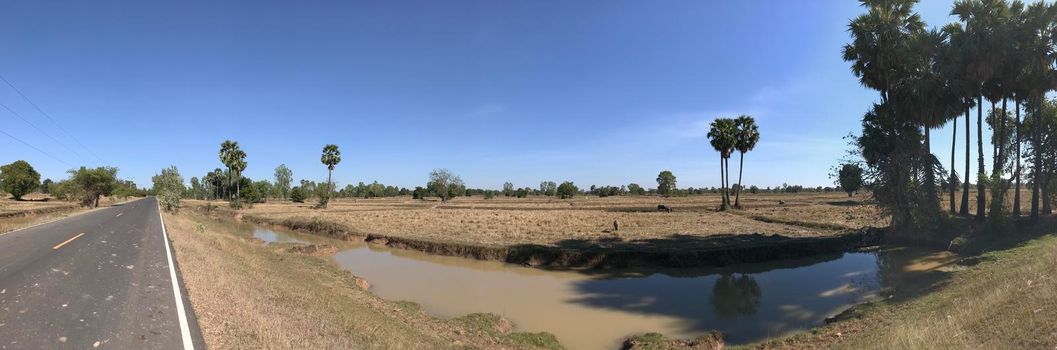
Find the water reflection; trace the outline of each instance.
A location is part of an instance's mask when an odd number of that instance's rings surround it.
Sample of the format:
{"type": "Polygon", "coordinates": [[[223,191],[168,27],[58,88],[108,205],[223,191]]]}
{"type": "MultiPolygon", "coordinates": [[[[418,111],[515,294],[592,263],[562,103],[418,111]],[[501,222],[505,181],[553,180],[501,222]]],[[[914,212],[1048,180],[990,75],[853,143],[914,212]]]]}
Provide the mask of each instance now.
{"type": "Polygon", "coordinates": [[[257,226],[253,226],[252,236],[262,240],[267,243],[309,243],[308,241],[298,238],[291,234],[281,233],[265,228],[257,226]]]}
{"type": "MultiPolygon", "coordinates": [[[[707,269],[550,271],[495,262],[431,255],[420,252],[355,243],[335,255],[335,261],[344,268],[370,281],[373,293],[390,300],[409,300],[419,303],[429,314],[446,318],[477,312],[494,312],[512,320],[519,331],[547,331],[555,334],[570,349],[609,349],[618,347],[623,337],[636,333],[659,332],[672,337],[689,338],[719,329],[731,343],[743,343],[806,329],[821,324],[825,318],[875,295],[884,287],[896,288],[893,284],[915,279],[920,274],[907,267],[924,268],[923,274],[933,276],[930,268],[942,263],[943,258],[908,250],[892,250],[823,255],[808,258],[707,269]]],[[[276,241],[299,237],[276,230],[267,230],[276,234],[276,241]]]]}
{"type": "Polygon", "coordinates": [[[717,315],[722,319],[730,319],[739,316],[744,315],[748,316],[756,314],[758,308],[762,297],[762,290],[753,277],[743,274],[739,276],[729,273],[724,273],[717,279],[712,291],[712,305],[717,315]]]}

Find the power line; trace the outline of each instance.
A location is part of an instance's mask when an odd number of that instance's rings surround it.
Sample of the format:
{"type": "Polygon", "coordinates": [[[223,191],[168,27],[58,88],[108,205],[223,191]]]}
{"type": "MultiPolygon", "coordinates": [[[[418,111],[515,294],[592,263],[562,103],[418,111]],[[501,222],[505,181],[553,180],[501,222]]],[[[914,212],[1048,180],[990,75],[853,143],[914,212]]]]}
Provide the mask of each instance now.
{"type": "Polygon", "coordinates": [[[74,154],[79,158],[85,158],[81,154],[72,149],[37,126],[4,104],[0,102],[0,106],[23,121],[28,124],[39,132],[43,134],[66,149],[74,154]]]}
{"type": "Polygon", "coordinates": [[[41,114],[46,117],[49,121],[83,148],[90,154],[101,162],[106,163],[102,159],[82,143],[75,137],[67,131],[37,105],[4,77],[0,74],[0,79],[15,91],[41,114]]]}
{"type": "Polygon", "coordinates": [[[18,138],[1,130],[0,129],[0,133],[1,133],[39,152],[47,156],[68,166],[73,167],[73,165],[58,158],[18,138]]]}

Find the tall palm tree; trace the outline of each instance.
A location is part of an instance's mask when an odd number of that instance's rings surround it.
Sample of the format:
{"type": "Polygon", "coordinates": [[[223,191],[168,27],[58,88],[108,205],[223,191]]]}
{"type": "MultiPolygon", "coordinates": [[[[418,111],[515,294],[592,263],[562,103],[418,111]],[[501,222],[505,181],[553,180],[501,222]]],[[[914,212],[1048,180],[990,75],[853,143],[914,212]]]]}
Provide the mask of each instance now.
{"type": "Polygon", "coordinates": [[[760,136],[758,127],[753,117],[745,115],[741,115],[735,119],[735,149],[740,153],[738,186],[736,190],[735,202],[734,207],[740,209],[740,193],[742,190],[742,180],[744,160],[744,154],[754,149],[759,140],[760,136]]]}
{"type": "Polygon", "coordinates": [[[219,156],[220,160],[228,170],[227,181],[224,187],[224,194],[230,201],[230,195],[228,188],[232,181],[231,175],[234,162],[232,155],[235,150],[238,149],[238,143],[231,140],[226,140],[220,145],[219,156]]]}
{"type": "Polygon", "coordinates": [[[235,174],[236,196],[236,201],[241,199],[240,189],[242,176],[241,176],[242,172],[246,169],[247,165],[246,159],[246,153],[240,149],[239,149],[237,145],[231,156],[232,158],[232,169],[235,174]]]}
{"type": "MultiPolygon", "coordinates": [[[[1024,35],[1019,44],[1025,51],[1023,65],[1024,70],[1020,83],[1024,87],[1026,97],[1029,101],[1028,105],[1032,107],[1033,125],[1042,125],[1042,109],[1046,92],[1051,90],[1054,72],[1052,65],[1054,54],[1053,46],[1055,21],[1057,17],[1057,5],[1048,5],[1044,3],[1038,2],[1028,6],[1024,12],[1024,29],[1020,32],[1024,35]]],[[[1032,193],[1030,215],[1032,221],[1037,221],[1039,216],[1040,188],[1040,183],[1039,179],[1042,173],[1042,156],[1040,127],[1032,128],[1031,140],[1033,164],[1032,168],[1033,172],[1032,193]]]]}
{"type": "Polygon", "coordinates": [[[910,118],[924,133],[922,148],[922,163],[920,167],[923,173],[927,204],[930,211],[938,213],[939,209],[938,194],[936,183],[936,170],[939,164],[931,152],[931,129],[941,127],[958,114],[961,109],[960,97],[952,87],[943,65],[949,52],[947,40],[948,33],[935,29],[912,33],[909,42],[909,77],[897,91],[902,102],[902,113],[910,118]]]}
{"type": "Polygon", "coordinates": [[[985,211],[986,205],[986,189],[982,180],[986,175],[986,169],[983,150],[983,99],[986,94],[992,105],[1002,96],[996,72],[999,68],[1002,59],[1000,50],[1001,44],[1000,39],[993,36],[995,30],[1006,16],[1008,8],[1004,0],[960,0],[955,2],[951,14],[957,16],[964,24],[964,31],[969,48],[970,58],[967,64],[966,78],[974,84],[977,103],[977,145],[978,149],[977,198],[976,218],[983,221],[986,217],[985,211]]]}
{"type": "MultiPolygon", "coordinates": [[[[334,186],[332,180],[332,173],[337,164],[341,162],[341,154],[337,145],[331,144],[326,144],[323,148],[321,159],[322,164],[326,165],[328,170],[328,191],[327,189],[328,197],[333,190],[334,186]]],[[[326,208],[326,202],[321,200],[321,207],[326,208]]]]}
{"type": "Polygon", "coordinates": [[[727,161],[733,151],[736,144],[735,136],[736,128],[734,120],[727,118],[718,118],[711,123],[709,132],[707,135],[713,148],[720,153],[720,164],[722,195],[722,203],[720,209],[725,210],[730,207],[730,203],[728,190],[729,168],[727,161]]]}
{"type": "MultiPolygon", "coordinates": [[[[969,207],[971,163],[971,110],[975,104],[975,99],[979,84],[976,77],[971,71],[972,67],[970,64],[977,50],[973,39],[960,23],[950,23],[944,27],[944,31],[948,33],[950,45],[950,53],[944,65],[948,70],[948,74],[952,79],[954,91],[961,96],[964,115],[965,137],[965,151],[962,195],[958,212],[961,216],[969,216],[969,207]]],[[[952,174],[954,166],[952,160],[952,174]]]]}
{"type": "Polygon", "coordinates": [[[890,93],[895,89],[898,81],[905,72],[907,45],[909,35],[923,30],[925,25],[919,15],[913,12],[913,6],[918,0],[860,0],[861,5],[868,8],[868,12],[852,20],[847,27],[853,38],[853,42],[844,46],[842,54],[845,61],[852,62],[852,72],[859,78],[862,85],[879,91],[883,104],[892,106],[890,93]]]}

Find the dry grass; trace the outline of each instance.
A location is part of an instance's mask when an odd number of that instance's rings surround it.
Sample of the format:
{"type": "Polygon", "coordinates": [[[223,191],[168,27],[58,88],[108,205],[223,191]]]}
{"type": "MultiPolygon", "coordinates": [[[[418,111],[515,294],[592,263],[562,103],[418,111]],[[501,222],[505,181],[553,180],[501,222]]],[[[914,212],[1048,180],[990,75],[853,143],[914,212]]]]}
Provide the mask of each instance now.
{"type": "Polygon", "coordinates": [[[566,240],[593,240],[610,239],[617,235],[623,240],[662,239],[678,235],[701,237],[730,234],[776,234],[792,237],[809,237],[828,236],[881,223],[877,218],[877,209],[872,205],[846,205],[847,195],[833,193],[829,194],[790,194],[745,195],[742,199],[744,210],[717,212],[719,195],[666,198],[647,196],[607,197],[581,197],[569,200],[541,197],[520,199],[510,198],[460,198],[447,202],[412,200],[408,198],[365,199],[342,199],[333,201],[327,210],[312,209],[311,205],[282,202],[262,204],[243,210],[243,214],[276,220],[291,219],[315,219],[341,224],[360,234],[380,234],[394,237],[500,246],[523,244],[557,245],[566,240]],[[676,208],[673,213],[656,212],[657,204],[665,204],[676,208]],[[614,220],[620,223],[620,231],[612,232],[614,220]]]}
{"type": "MultiPolygon", "coordinates": [[[[184,283],[208,347],[222,349],[369,349],[532,348],[542,340],[554,340],[550,335],[499,332],[493,329],[494,324],[480,320],[472,324],[440,320],[424,315],[413,303],[385,301],[355,285],[355,277],[333,265],[329,258],[291,253],[283,248],[269,247],[233,231],[232,226],[186,212],[180,215],[165,214],[166,224],[174,247],[184,283]],[[195,230],[201,222],[205,230],[195,230]]],[[[553,347],[557,343],[541,343],[553,347]]]]}
{"type": "Polygon", "coordinates": [[[9,197],[0,198],[0,233],[6,232],[55,220],[60,219],[82,210],[76,203],[48,200],[47,195],[31,194],[24,197],[24,201],[16,201],[9,197]]]}

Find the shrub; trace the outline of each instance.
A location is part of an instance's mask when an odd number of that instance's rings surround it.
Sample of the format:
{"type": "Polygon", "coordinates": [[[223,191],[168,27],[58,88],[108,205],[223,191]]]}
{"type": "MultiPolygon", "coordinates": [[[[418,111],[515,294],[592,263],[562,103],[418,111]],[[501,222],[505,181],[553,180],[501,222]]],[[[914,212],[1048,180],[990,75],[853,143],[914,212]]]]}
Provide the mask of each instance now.
{"type": "Polygon", "coordinates": [[[300,186],[296,186],[291,189],[289,194],[291,201],[298,203],[304,203],[306,196],[303,189],[300,186]]]}
{"type": "Polygon", "coordinates": [[[157,198],[161,207],[166,211],[175,213],[179,211],[180,205],[180,196],[174,192],[167,191],[158,195],[157,198]]]}

